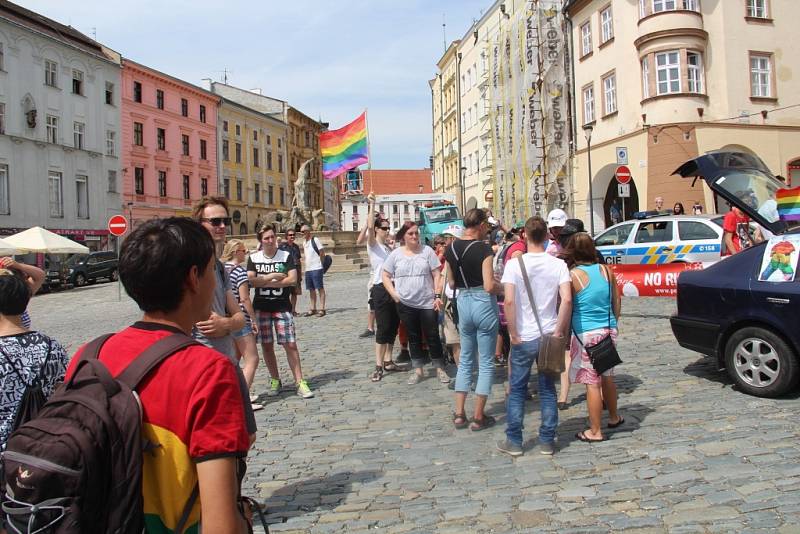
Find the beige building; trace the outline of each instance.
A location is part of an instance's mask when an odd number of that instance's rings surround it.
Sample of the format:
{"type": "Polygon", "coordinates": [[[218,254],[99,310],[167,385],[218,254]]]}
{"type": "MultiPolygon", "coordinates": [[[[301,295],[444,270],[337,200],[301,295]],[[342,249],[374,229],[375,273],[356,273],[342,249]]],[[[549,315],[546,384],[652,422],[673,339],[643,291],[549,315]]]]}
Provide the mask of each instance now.
{"type": "Polygon", "coordinates": [[[683,161],[714,150],[739,150],[758,154],[773,171],[800,183],[800,108],[796,107],[800,86],[800,76],[795,76],[800,45],[795,41],[791,25],[800,18],[800,2],[793,0],[571,0],[566,7],[570,24],[575,100],[574,214],[589,221],[589,154],[585,132],[591,131],[592,204],[596,231],[610,223],[609,207],[619,194],[614,176],[620,149],[626,153],[633,180],[625,208],[627,217],[637,210],[653,209],[655,197],[663,197],[666,209],[681,201],[687,210],[698,200],[708,212],[728,209],[717,205],[709,189],[691,188],[691,181],[670,175],[683,161]]]}
{"type": "Polygon", "coordinates": [[[307,186],[307,201],[311,209],[324,209],[325,204],[321,154],[319,146],[319,134],[328,126],[307,116],[295,108],[289,106],[288,111],[288,159],[288,171],[289,181],[292,185],[292,195],[294,191],[294,183],[298,177],[298,172],[303,163],[312,158],[315,160],[309,165],[309,172],[307,186]]]}
{"type": "Polygon", "coordinates": [[[461,185],[460,152],[460,140],[459,111],[460,78],[457,74],[457,50],[459,41],[453,41],[437,64],[438,70],[436,76],[428,82],[431,88],[433,124],[433,191],[441,193],[453,193],[456,199],[456,203],[463,212],[464,204],[461,185]]]}

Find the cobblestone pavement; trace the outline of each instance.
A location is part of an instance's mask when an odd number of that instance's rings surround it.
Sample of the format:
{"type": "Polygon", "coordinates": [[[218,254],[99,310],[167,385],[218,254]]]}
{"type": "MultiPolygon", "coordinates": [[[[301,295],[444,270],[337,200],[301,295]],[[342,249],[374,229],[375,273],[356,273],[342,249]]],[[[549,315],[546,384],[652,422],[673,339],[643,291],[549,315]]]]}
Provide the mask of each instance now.
{"type": "MultiPolygon", "coordinates": [[[[494,442],[504,436],[503,371],[499,372],[488,406],[500,424],[480,434],[452,428],[452,393],[432,377],[415,386],[406,385],[406,373],[390,373],[377,385],[366,378],[373,367],[373,340],[356,338],[365,327],[365,274],[327,277],[329,310],[325,318],[299,318],[298,335],[304,370],[318,396],[306,402],[295,396],[285,358],[278,354],[285,390],[279,398],[261,398],[266,408],[258,413],[259,437],[251,454],[244,492],[267,503],[272,532],[514,532],[800,532],[800,448],[798,444],[798,395],[776,400],[759,399],[736,392],[711,360],[677,346],[667,323],[675,302],[670,299],[625,299],[619,346],[624,362],[617,376],[625,425],[609,433],[608,442],[587,445],[573,438],[586,424],[585,394],[575,386],[570,408],[560,413],[557,455],[544,458],[534,449],[538,418],[538,400],[527,403],[525,455],[514,460],[495,451],[494,442]]],[[[35,326],[65,343],[70,350],[94,335],[120,328],[136,319],[139,310],[125,297],[118,303],[116,284],[106,284],[34,298],[31,308],[35,326]]],[[[262,363],[257,376],[256,393],[266,391],[268,376],[262,363]]]]}

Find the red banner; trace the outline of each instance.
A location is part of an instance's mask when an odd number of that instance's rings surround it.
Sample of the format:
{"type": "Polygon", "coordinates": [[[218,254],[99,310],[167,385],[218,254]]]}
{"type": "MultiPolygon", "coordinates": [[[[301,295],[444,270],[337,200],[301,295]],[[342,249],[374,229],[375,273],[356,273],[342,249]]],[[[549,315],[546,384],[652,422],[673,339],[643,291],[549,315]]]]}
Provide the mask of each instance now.
{"type": "Polygon", "coordinates": [[[687,270],[702,270],[705,264],[699,263],[674,263],[657,265],[653,264],[619,264],[609,265],[614,271],[619,291],[623,296],[641,296],[674,297],[677,293],[677,283],[680,273],[687,270]]]}

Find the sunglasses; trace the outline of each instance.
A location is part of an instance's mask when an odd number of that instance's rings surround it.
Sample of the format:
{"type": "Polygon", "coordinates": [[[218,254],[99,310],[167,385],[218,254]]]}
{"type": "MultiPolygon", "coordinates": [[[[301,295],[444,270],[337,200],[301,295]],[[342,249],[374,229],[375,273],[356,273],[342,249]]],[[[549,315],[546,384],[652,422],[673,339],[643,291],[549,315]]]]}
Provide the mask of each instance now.
{"type": "Polygon", "coordinates": [[[211,218],[201,218],[201,221],[210,223],[212,227],[217,227],[225,225],[226,226],[230,226],[232,221],[231,217],[213,217],[211,218]]]}
{"type": "Polygon", "coordinates": [[[295,237],[295,234],[293,233],[289,233],[291,234],[287,234],[287,238],[291,237],[295,237]]]}
{"type": "Polygon", "coordinates": [[[379,226],[379,229],[385,231],[389,231],[390,229],[390,227],[385,227],[381,226],[380,228],[379,226]]]}

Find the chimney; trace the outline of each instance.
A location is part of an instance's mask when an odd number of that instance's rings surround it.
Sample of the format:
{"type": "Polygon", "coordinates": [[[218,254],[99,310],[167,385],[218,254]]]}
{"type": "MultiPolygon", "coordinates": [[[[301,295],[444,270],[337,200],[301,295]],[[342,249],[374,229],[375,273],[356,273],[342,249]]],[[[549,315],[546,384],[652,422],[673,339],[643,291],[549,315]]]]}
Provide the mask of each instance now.
{"type": "Polygon", "coordinates": [[[423,184],[419,184],[418,187],[418,191],[419,193],[423,193],[424,188],[423,184]]]}

